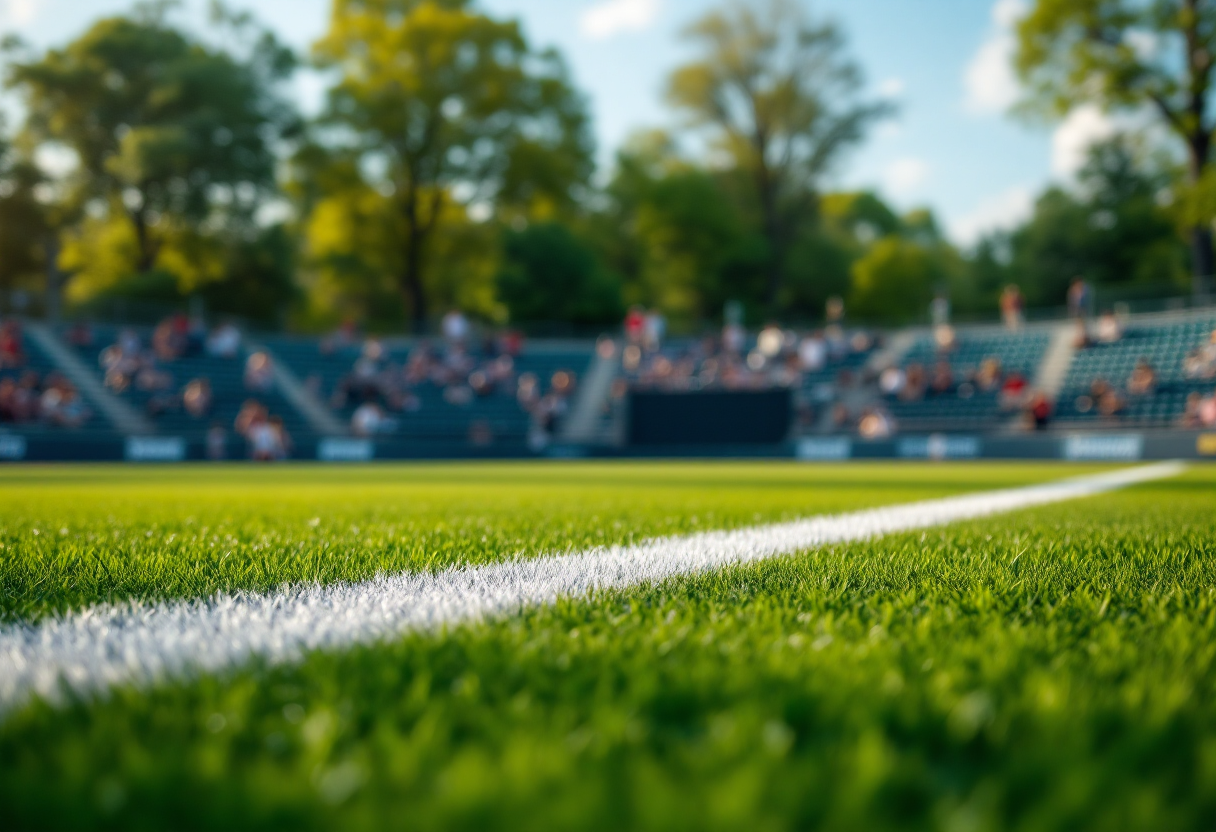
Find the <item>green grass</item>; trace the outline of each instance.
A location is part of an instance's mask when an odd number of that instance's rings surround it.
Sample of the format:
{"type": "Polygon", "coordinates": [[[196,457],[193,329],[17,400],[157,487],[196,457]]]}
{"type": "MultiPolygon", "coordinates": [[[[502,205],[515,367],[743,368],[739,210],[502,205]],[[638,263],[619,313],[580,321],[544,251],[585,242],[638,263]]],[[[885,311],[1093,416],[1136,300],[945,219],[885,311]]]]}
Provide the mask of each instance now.
{"type": "MultiPolygon", "coordinates": [[[[0,724],[0,828],[225,829],[649,829],[1202,830],[1216,819],[1216,468],[1197,468],[1179,478],[1089,499],[618,592],[496,622],[334,654],[314,654],[297,667],[257,668],[58,710],[35,703],[0,724]]],[[[94,549],[121,567],[123,557],[142,557],[142,567],[104,593],[189,595],[190,583],[158,588],[153,545],[137,542],[143,530],[189,529],[185,513],[242,541],[245,561],[266,557],[266,585],[310,575],[277,542],[254,552],[261,534],[308,543],[313,532],[284,527],[325,511],[332,555],[360,558],[349,574],[387,562],[418,569],[453,561],[465,545],[476,560],[503,557],[523,538],[531,550],[657,533],[735,524],[1069,475],[1079,469],[1037,466],[581,466],[341,469],[342,483],[306,468],[252,473],[207,470],[185,484],[178,470],[150,471],[159,483],[111,470],[6,472],[3,483],[26,507],[4,501],[2,537],[10,547],[61,511],[71,536],[95,534],[94,549]],[[385,545],[443,520],[450,553],[432,560],[418,554],[428,548],[385,545]],[[127,549],[104,543],[110,513],[120,518],[127,549]],[[76,495],[59,509],[50,502],[65,491],[76,495]]],[[[36,598],[23,583],[6,581],[6,609],[26,615],[83,603],[91,589],[36,598]]],[[[249,577],[197,543],[177,554],[206,561],[209,589],[249,577]]],[[[36,543],[21,550],[28,563],[41,557],[36,543]]]]}
{"type": "Polygon", "coordinates": [[[710,528],[723,528],[1051,479],[1087,469],[1037,465],[979,466],[740,464],[493,464],[350,467],[297,466],[267,469],[244,467],[0,467],[0,619],[33,618],[102,601],[203,597],[222,590],[268,590],[286,583],[360,580],[378,573],[429,569],[590,547],[710,528]]]}

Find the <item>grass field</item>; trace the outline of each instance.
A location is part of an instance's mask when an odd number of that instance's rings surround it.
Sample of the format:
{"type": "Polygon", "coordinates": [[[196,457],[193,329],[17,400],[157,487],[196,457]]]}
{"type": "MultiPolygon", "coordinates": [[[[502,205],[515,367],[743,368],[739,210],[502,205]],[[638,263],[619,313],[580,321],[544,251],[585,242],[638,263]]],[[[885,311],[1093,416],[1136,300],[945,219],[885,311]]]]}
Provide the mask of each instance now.
{"type": "MultiPolygon", "coordinates": [[[[122,686],[101,701],[27,705],[0,718],[0,828],[229,829],[939,829],[943,830],[1212,829],[1216,813],[1216,467],[1195,467],[1181,476],[1104,495],[613,591],[507,617],[340,651],[318,652],[286,665],[247,664],[217,677],[171,681],[146,691],[122,686]]],[[[1097,469],[1051,465],[570,464],[345,468],[0,468],[0,620],[11,627],[105,602],[202,598],[219,591],[271,590],[286,583],[356,581],[384,573],[424,571],[1048,481],[1097,469]]]]}

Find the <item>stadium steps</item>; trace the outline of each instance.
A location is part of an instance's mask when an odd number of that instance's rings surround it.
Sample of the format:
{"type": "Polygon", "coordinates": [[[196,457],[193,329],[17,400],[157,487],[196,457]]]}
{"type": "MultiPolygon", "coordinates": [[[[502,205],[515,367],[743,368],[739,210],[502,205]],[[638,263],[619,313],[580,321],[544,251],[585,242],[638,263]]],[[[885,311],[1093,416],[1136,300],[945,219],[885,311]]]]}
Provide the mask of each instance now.
{"type": "Polygon", "coordinates": [[[1063,388],[1076,352],[1075,342],[1076,332],[1075,325],[1071,323],[1062,323],[1056,326],[1046,353],[1033,378],[1032,386],[1043,393],[1053,402],[1057,399],[1063,388]]]}
{"type": "Polygon", "coordinates": [[[600,442],[604,437],[603,413],[610,400],[612,385],[619,372],[622,346],[615,341],[611,341],[612,350],[610,355],[596,354],[578,391],[576,400],[562,432],[561,439],[566,442],[590,444],[600,442]]]}
{"type": "Polygon", "coordinates": [[[93,405],[112,426],[124,434],[134,435],[155,433],[155,429],[151,422],[130,405],[107,390],[91,369],[44,324],[29,322],[25,324],[26,335],[53,363],[56,369],[69,379],[89,403],[93,405]]]}
{"type": "Polygon", "coordinates": [[[293,371],[268,347],[259,343],[250,343],[250,349],[256,352],[265,352],[271,359],[277,388],[283,396],[295,409],[315,433],[328,436],[339,436],[348,434],[347,427],[307,389],[293,371]]]}

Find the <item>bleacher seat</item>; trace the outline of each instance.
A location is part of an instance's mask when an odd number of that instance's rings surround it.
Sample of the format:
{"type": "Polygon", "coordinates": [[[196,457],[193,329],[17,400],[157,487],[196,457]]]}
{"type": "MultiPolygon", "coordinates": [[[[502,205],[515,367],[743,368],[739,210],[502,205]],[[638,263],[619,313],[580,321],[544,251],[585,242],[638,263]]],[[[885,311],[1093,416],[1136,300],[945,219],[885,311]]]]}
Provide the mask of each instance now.
{"type": "Polygon", "coordinates": [[[1212,331],[1216,326],[1216,315],[1208,314],[1184,320],[1155,323],[1138,322],[1131,326],[1118,342],[1111,344],[1097,344],[1077,350],[1058,399],[1056,422],[1078,426],[1094,426],[1102,422],[1148,428],[1173,426],[1184,412],[1187,396],[1193,392],[1211,394],[1216,382],[1185,379],[1182,362],[1188,352],[1208,342],[1212,331]],[[1077,399],[1088,394],[1095,380],[1102,379],[1121,391],[1125,390],[1128,379],[1139,360],[1146,360],[1158,375],[1154,394],[1127,398],[1125,409],[1114,417],[1102,417],[1094,407],[1084,413],[1077,407],[1077,399]]]}

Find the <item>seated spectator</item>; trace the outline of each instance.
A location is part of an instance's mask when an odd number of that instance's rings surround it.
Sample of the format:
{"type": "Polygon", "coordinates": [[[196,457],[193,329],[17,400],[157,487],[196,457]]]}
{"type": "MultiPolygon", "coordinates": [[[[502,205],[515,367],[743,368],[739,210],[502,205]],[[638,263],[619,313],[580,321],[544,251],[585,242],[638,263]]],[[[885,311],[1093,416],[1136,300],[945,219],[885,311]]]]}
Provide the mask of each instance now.
{"type": "Polygon", "coordinates": [[[262,417],[251,424],[246,434],[250,457],[257,461],[274,461],[284,458],[285,452],[281,434],[274,423],[268,418],[262,417]]]}
{"type": "Polygon", "coordinates": [[[362,404],[353,412],[351,419],[351,432],[356,436],[365,438],[387,433],[391,433],[396,430],[397,424],[395,420],[388,418],[383,410],[378,404],[369,401],[362,404]]]}
{"type": "Polygon", "coordinates": [[[1018,331],[1022,326],[1024,310],[1024,300],[1019,287],[1013,284],[1009,284],[1003,289],[999,303],[1003,322],[1009,331],[1018,331]]]}
{"type": "Polygon", "coordinates": [[[17,396],[17,382],[10,377],[2,377],[0,381],[0,423],[14,423],[18,421],[16,400],[17,396]]]}
{"type": "Polygon", "coordinates": [[[930,388],[936,395],[943,395],[950,392],[954,387],[954,378],[951,366],[948,361],[938,361],[934,367],[930,383],[930,388]]]}
{"type": "Polygon", "coordinates": [[[1140,359],[1137,363],[1130,376],[1127,385],[1128,393],[1133,396],[1143,396],[1152,394],[1157,384],[1157,376],[1151,365],[1145,359],[1140,359]]]}
{"type": "Polygon", "coordinates": [[[269,355],[263,352],[257,352],[250,355],[247,359],[244,374],[244,382],[246,389],[253,392],[266,393],[272,389],[274,381],[274,374],[273,365],[269,355]]]}
{"type": "Polygon", "coordinates": [[[1022,407],[1028,384],[1025,376],[1017,372],[1012,372],[1005,377],[1000,389],[999,398],[1001,406],[1006,409],[1014,409],[1022,407]]]}
{"type": "Polygon", "coordinates": [[[918,363],[913,363],[908,365],[905,375],[906,381],[902,392],[899,397],[902,401],[919,401],[923,399],[927,388],[927,377],[924,367],[918,363]]]}
{"type": "Polygon", "coordinates": [[[1216,427],[1216,390],[1212,394],[1200,400],[1197,410],[1198,420],[1201,426],[1205,428],[1216,427]]]}
{"type": "Polygon", "coordinates": [[[871,408],[864,411],[858,425],[858,434],[865,439],[882,439],[890,437],[893,432],[893,422],[884,412],[878,409],[871,408]]]}
{"type": "Polygon", "coordinates": [[[979,390],[985,392],[990,392],[999,388],[1002,381],[1002,368],[1000,360],[994,357],[988,357],[983,360],[976,375],[975,383],[979,390]]]}
{"type": "Polygon", "coordinates": [[[826,363],[826,346],[820,334],[816,333],[805,337],[800,341],[798,349],[798,357],[803,371],[810,373],[818,372],[823,369],[826,363]]]}
{"type": "Polygon", "coordinates": [[[190,356],[198,355],[203,352],[208,336],[206,324],[201,315],[192,315],[187,322],[186,329],[184,354],[190,356]]]}
{"type": "Polygon", "coordinates": [[[150,359],[141,363],[134,376],[133,383],[136,389],[145,392],[158,392],[167,390],[173,386],[174,382],[173,375],[164,370],[159,369],[150,359]]]}
{"type": "Polygon", "coordinates": [[[1123,336],[1123,327],[1119,320],[1114,313],[1108,310],[1101,315],[1097,323],[1096,332],[1098,342],[1105,344],[1112,344],[1121,340],[1123,336]]]}
{"type": "Polygon", "coordinates": [[[253,399],[248,399],[243,403],[242,407],[234,421],[233,431],[238,435],[247,438],[251,427],[258,422],[266,420],[268,416],[266,409],[261,403],[253,399]]]}
{"type": "Polygon", "coordinates": [[[40,417],[40,409],[42,385],[42,380],[38,373],[31,371],[23,373],[17,383],[12,399],[12,404],[15,421],[19,423],[37,421],[40,417]]]}
{"type": "Polygon", "coordinates": [[[1116,416],[1123,411],[1125,405],[1125,401],[1122,395],[1116,390],[1108,385],[1104,392],[1094,401],[1098,412],[1101,416],[1111,418],[1116,416]]]}
{"type": "Polygon", "coordinates": [[[94,335],[93,331],[89,325],[82,321],[76,321],[69,329],[66,336],[68,343],[72,346],[79,349],[87,349],[94,347],[94,335]]]}
{"type": "Polygon", "coordinates": [[[137,356],[142,350],[142,343],[138,334],[132,328],[125,328],[120,331],[117,339],[115,345],[122,354],[130,356],[137,356]]]}
{"type": "Polygon", "coordinates": [[[1203,427],[1200,411],[1203,400],[1202,394],[1195,392],[1191,392],[1187,397],[1184,410],[1179,419],[1179,426],[1184,428],[1193,429],[1203,427]]]}
{"type": "Polygon", "coordinates": [[[1211,334],[1208,344],[1190,351],[1184,359],[1183,370],[1186,378],[1192,380],[1203,380],[1216,378],[1216,329],[1211,334]]]}
{"type": "Polygon", "coordinates": [[[523,409],[530,412],[539,400],[539,384],[536,375],[530,372],[525,372],[518,377],[516,397],[519,404],[523,409]]]}
{"type": "Polygon", "coordinates": [[[319,350],[322,355],[330,355],[355,343],[358,328],[354,320],[350,318],[346,318],[337,330],[321,340],[319,350]]]}
{"type": "Polygon", "coordinates": [[[80,427],[91,417],[91,413],[73,386],[64,379],[59,379],[44,391],[40,405],[43,419],[53,426],[69,428],[80,427]]]}
{"type": "Polygon", "coordinates": [[[161,321],[154,330],[152,338],[152,347],[157,358],[164,362],[171,362],[179,358],[184,352],[186,345],[186,327],[178,325],[178,315],[161,321]]]}
{"type": "Polygon", "coordinates": [[[15,321],[9,321],[0,326],[0,369],[9,368],[16,368],[24,366],[26,359],[23,347],[23,336],[20,324],[15,321]]]}
{"type": "Polygon", "coordinates": [[[294,446],[291,436],[287,431],[282,417],[278,416],[272,416],[269,421],[271,427],[275,434],[276,442],[273,459],[276,461],[287,459],[290,455],[294,446]]]}
{"type": "Polygon", "coordinates": [[[237,357],[241,344],[241,336],[239,331],[233,324],[225,322],[211,330],[206,339],[204,349],[207,355],[216,358],[232,359],[237,357]]]}
{"type": "Polygon", "coordinates": [[[443,391],[443,398],[446,403],[456,406],[464,407],[470,404],[473,400],[473,392],[471,388],[465,384],[452,384],[445,387],[443,391]]]}
{"type": "Polygon", "coordinates": [[[213,402],[211,386],[207,378],[198,378],[193,380],[188,384],[183,392],[183,406],[187,413],[195,419],[201,419],[210,415],[213,402]]]}
{"type": "Polygon", "coordinates": [[[501,355],[506,357],[515,358],[519,356],[523,348],[524,340],[523,334],[517,330],[508,330],[501,335],[499,339],[499,351],[501,355]]]}
{"type": "Polygon", "coordinates": [[[906,384],[906,373],[901,368],[895,367],[888,367],[879,375],[879,388],[882,393],[887,396],[896,397],[901,394],[906,384]]]}
{"type": "Polygon", "coordinates": [[[957,337],[954,328],[948,324],[944,323],[935,327],[933,335],[937,351],[943,353],[948,353],[954,351],[957,347],[957,337]]]}
{"type": "Polygon", "coordinates": [[[450,345],[463,346],[469,336],[469,325],[466,317],[458,310],[452,309],[443,316],[441,324],[443,336],[450,345]]]}
{"type": "Polygon", "coordinates": [[[1045,394],[1037,390],[1030,398],[1027,408],[1027,414],[1035,430],[1045,430],[1049,422],[1053,409],[1050,401],[1045,394]]]}

